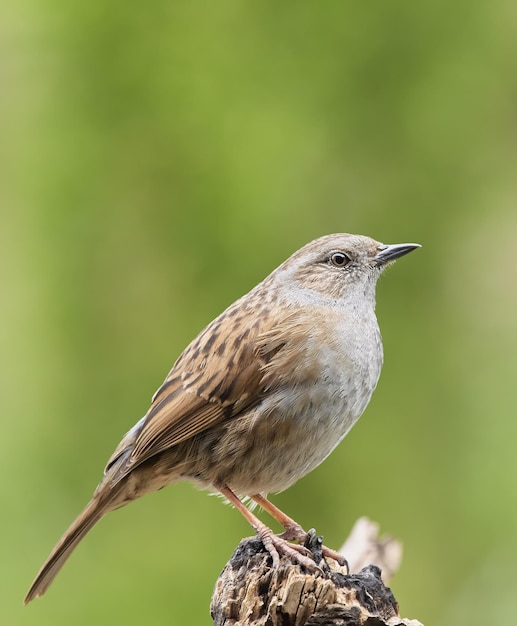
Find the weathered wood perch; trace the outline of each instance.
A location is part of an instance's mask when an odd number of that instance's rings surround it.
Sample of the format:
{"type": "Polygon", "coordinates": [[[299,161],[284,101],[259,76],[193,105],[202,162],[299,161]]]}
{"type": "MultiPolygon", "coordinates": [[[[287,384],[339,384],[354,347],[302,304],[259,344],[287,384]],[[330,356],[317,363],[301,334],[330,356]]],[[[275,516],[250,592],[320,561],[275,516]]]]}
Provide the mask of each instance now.
{"type": "Polygon", "coordinates": [[[325,575],[311,574],[281,555],[281,567],[273,571],[270,557],[259,540],[252,538],[244,539],[239,545],[217,580],[211,604],[211,614],[216,626],[422,626],[418,621],[403,619],[399,616],[398,605],[390,589],[386,587],[381,577],[381,567],[391,575],[399,566],[401,554],[400,544],[390,538],[377,538],[378,527],[367,520],[360,519],[345,544],[351,555],[349,563],[351,573],[330,559],[322,563],[325,575]],[[363,566],[365,559],[369,557],[371,565],[363,566]]]}

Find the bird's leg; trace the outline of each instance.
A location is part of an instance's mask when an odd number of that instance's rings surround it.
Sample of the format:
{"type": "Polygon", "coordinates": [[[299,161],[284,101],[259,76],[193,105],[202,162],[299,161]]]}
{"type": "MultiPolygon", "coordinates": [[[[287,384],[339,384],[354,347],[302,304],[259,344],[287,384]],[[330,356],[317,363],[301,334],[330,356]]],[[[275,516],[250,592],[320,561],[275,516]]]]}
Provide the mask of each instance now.
{"type": "Polygon", "coordinates": [[[279,553],[283,554],[313,572],[321,572],[321,568],[310,558],[305,553],[310,553],[310,551],[300,546],[295,546],[291,544],[284,538],[277,535],[254,515],[233,492],[227,485],[217,488],[241,513],[250,524],[254,528],[267,551],[271,555],[273,568],[278,568],[280,565],[279,553]]]}
{"type": "MultiPolygon", "coordinates": [[[[314,533],[313,531],[306,532],[303,528],[263,496],[259,494],[255,494],[250,498],[268,513],[284,527],[285,531],[280,537],[287,540],[295,541],[304,546],[314,533]]],[[[321,549],[323,556],[331,558],[348,569],[348,563],[344,557],[334,550],[322,545],[321,549]]]]}
{"type": "Polygon", "coordinates": [[[255,502],[277,521],[281,524],[285,531],[281,536],[287,540],[296,541],[302,545],[305,541],[308,533],[294,520],[284,513],[263,496],[259,494],[256,494],[250,497],[255,502]]]}

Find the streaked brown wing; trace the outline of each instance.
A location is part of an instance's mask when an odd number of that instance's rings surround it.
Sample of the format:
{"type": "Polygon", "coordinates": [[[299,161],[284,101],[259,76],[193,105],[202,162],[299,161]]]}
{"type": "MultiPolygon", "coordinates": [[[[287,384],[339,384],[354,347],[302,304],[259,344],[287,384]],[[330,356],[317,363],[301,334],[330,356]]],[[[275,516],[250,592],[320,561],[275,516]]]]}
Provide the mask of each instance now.
{"type": "MultiPolygon", "coordinates": [[[[168,390],[169,379],[164,383],[155,401],[148,412],[146,421],[134,445],[129,461],[130,466],[138,465],[151,457],[182,442],[215,425],[238,414],[258,402],[261,396],[260,380],[262,376],[258,359],[250,357],[251,361],[247,365],[242,367],[237,375],[230,378],[227,371],[220,370],[201,383],[196,380],[189,382],[187,375],[180,388],[174,384],[172,391],[168,390]]],[[[172,380],[178,379],[176,374],[172,380]]]]}
{"type": "MultiPolygon", "coordinates": [[[[268,320],[266,316],[259,316],[251,326],[245,322],[244,316],[238,316],[239,309],[234,305],[210,324],[187,348],[179,358],[163,383],[153,397],[151,407],[146,415],[123,439],[109,461],[106,469],[114,483],[146,460],[168,449],[225,420],[230,419],[259,402],[264,389],[262,382],[262,369],[268,361],[267,349],[258,349],[257,337],[261,331],[267,330],[268,320]]],[[[280,349],[275,344],[274,351],[280,349]]]]}
{"type": "Polygon", "coordinates": [[[231,419],[259,403],[269,386],[283,383],[294,367],[309,333],[316,332],[310,320],[298,321],[296,311],[291,311],[273,326],[269,326],[271,318],[258,317],[255,324],[237,329],[230,310],[218,318],[184,351],[153,398],[151,406],[144,419],[126,435],[108,463],[107,471],[111,471],[111,478],[114,484],[137,466],[154,456],[226,420],[231,419]],[[233,322],[233,326],[228,330],[225,326],[233,322]]]}

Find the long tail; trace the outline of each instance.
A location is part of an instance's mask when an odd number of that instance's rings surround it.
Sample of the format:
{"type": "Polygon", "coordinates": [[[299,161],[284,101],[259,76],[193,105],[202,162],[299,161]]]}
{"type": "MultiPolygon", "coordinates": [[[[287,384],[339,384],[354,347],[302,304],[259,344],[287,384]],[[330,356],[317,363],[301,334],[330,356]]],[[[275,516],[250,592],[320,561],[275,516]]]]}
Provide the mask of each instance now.
{"type": "Polygon", "coordinates": [[[113,507],[108,506],[113,499],[100,498],[94,496],[64,534],[52,551],[36,576],[25,598],[24,603],[26,604],[35,598],[44,594],[74,549],[90,530],[101,518],[106,513],[113,507]]]}

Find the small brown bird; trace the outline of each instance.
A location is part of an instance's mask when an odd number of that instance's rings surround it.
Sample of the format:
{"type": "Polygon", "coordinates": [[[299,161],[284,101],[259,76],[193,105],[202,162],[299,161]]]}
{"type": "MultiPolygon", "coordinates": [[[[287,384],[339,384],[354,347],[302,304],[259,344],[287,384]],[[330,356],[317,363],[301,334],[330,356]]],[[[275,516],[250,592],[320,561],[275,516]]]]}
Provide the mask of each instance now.
{"type": "MultiPolygon", "coordinates": [[[[61,538],[38,573],[25,598],[25,604],[45,592],[75,547],[101,517],[141,496],[183,479],[226,497],[252,525],[277,566],[280,552],[308,567],[316,567],[302,545],[307,536],[303,529],[266,499],[268,493],[283,491],[317,466],[332,452],[365,410],[378,381],[383,361],[382,342],[375,314],[375,286],[385,265],[417,248],[418,244],[384,245],[368,237],[336,233],[316,239],[296,252],[258,285],[224,311],[184,351],[153,398],[149,411],[123,438],[107,463],[102,479],[89,503],[61,538]],[[287,531],[280,536],[275,534],[242,503],[243,497],[249,497],[275,518],[287,531]]],[[[326,548],[326,554],[338,559],[339,555],[326,548]]]]}

